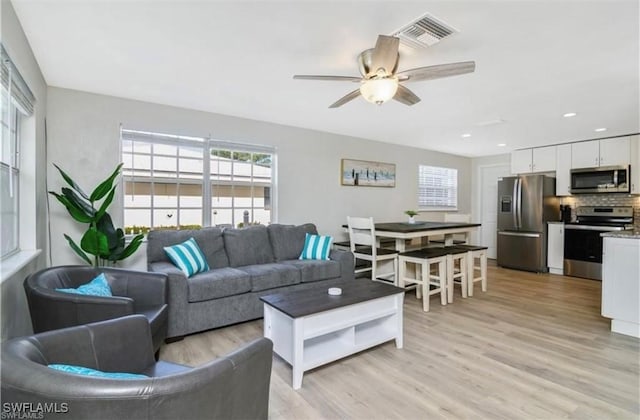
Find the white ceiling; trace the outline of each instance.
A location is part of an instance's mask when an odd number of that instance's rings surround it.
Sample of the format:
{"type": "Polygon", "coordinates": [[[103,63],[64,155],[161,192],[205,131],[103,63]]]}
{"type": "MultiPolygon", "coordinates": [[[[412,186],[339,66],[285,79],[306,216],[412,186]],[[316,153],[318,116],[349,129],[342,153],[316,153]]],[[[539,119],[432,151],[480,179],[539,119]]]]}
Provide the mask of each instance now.
{"type": "Polygon", "coordinates": [[[518,148],[640,132],[639,1],[393,1],[129,1],[11,0],[48,85],[195,109],[436,150],[467,156],[482,156],[508,152],[518,148]],[[372,48],[378,34],[389,34],[427,12],[457,28],[461,32],[428,49],[410,54],[401,52],[399,70],[442,63],[476,60],[476,73],[436,80],[407,84],[423,101],[411,107],[392,101],[379,107],[359,98],[335,110],[327,107],[355,87],[351,83],[292,80],[292,74],[358,75],[356,57],[363,49],[372,48]],[[562,118],[566,112],[577,112],[576,118],[562,118]],[[598,127],[609,128],[605,133],[593,132],[598,127]],[[502,124],[483,125],[501,118],[502,124]],[[463,140],[462,133],[472,134],[463,140]]]}

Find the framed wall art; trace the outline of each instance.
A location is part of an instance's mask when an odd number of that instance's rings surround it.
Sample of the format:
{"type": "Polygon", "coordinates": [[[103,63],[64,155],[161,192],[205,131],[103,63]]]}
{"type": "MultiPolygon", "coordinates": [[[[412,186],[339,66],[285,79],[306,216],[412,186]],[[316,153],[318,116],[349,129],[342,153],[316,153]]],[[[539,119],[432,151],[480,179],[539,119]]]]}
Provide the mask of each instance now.
{"type": "Polygon", "coordinates": [[[395,164],[388,163],[347,159],[341,159],[341,184],[349,186],[393,187],[395,187],[396,171],[395,164]]]}

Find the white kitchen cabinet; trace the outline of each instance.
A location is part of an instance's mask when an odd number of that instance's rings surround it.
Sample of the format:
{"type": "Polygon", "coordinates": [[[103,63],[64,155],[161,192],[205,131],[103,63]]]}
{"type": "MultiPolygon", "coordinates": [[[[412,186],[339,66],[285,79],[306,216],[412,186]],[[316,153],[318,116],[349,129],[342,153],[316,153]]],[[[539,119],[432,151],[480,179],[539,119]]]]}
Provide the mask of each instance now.
{"type": "Polygon", "coordinates": [[[564,224],[561,222],[548,222],[547,263],[550,273],[562,275],[563,273],[564,247],[564,224]]]}
{"type": "Polygon", "coordinates": [[[595,167],[599,166],[599,140],[594,140],[590,141],[572,143],[571,158],[571,167],[576,168],[595,167]]]}
{"type": "Polygon", "coordinates": [[[541,172],[550,172],[556,170],[556,146],[546,146],[537,148],[517,150],[512,152],[511,157],[511,168],[512,174],[517,174],[541,172]]]}
{"type": "Polygon", "coordinates": [[[547,146],[543,147],[533,148],[532,159],[532,172],[547,172],[556,170],[556,146],[547,146]]]}
{"type": "Polygon", "coordinates": [[[556,196],[570,196],[570,172],[571,168],[572,146],[571,144],[564,144],[556,146],[556,196]]]}
{"type": "Polygon", "coordinates": [[[600,166],[629,165],[630,161],[630,137],[620,137],[618,138],[604,139],[600,141],[600,166]]]}
{"type": "Polygon", "coordinates": [[[630,142],[631,157],[630,159],[631,171],[630,169],[631,194],[640,194],[640,135],[629,136],[630,142]]]}
{"type": "Polygon", "coordinates": [[[603,237],[603,269],[602,292],[602,315],[611,319],[611,331],[640,338],[640,237],[623,238],[619,237],[603,237]]]}
{"type": "Polygon", "coordinates": [[[572,168],[580,168],[605,166],[628,165],[630,162],[630,137],[619,137],[615,138],[572,143],[572,155],[571,160],[572,164],[572,168]]]}
{"type": "Polygon", "coordinates": [[[511,153],[511,173],[515,175],[523,173],[530,173],[532,169],[532,149],[524,149],[522,150],[516,150],[511,153]]]}

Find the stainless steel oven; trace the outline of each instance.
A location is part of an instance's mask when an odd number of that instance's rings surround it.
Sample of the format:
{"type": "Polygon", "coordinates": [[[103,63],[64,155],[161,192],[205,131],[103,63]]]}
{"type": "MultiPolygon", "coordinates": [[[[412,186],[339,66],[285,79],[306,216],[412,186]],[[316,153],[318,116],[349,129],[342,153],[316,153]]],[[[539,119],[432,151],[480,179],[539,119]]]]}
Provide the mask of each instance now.
{"type": "Polygon", "coordinates": [[[564,253],[564,275],[598,280],[602,280],[602,259],[603,241],[600,235],[604,232],[623,230],[633,222],[633,207],[580,207],[576,210],[577,214],[577,222],[565,224],[564,253]]]}

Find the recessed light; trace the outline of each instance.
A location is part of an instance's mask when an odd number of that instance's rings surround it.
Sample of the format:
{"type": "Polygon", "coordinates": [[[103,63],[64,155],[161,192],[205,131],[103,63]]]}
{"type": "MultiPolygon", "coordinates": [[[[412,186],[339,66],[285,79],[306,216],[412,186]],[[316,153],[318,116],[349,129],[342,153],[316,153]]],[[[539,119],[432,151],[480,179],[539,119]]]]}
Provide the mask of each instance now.
{"type": "Polygon", "coordinates": [[[607,131],[607,128],[601,127],[603,128],[597,128],[593,131],[599,132],[602,132],[607,131]]]}
{"type": "Polygon", "coordinates": [[[465,133],[460,136],[463,138],[467,138],[471,137],[471,134],[469,133],[465,133]]]}
{"type": "Polygon", "coordinates": [[[568,113],[563,114],[563,117],[567,118],[576,116],[578,114],[574,112],[570,112],[568,113]]]}
{"type": "Polygon", "coordinates": [[[504,147],[507,145],[504,143],[500,143],[496,145],[499,147],[504,147]]]}

